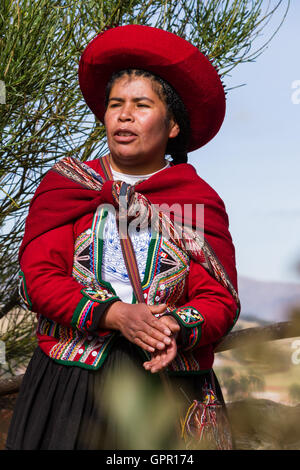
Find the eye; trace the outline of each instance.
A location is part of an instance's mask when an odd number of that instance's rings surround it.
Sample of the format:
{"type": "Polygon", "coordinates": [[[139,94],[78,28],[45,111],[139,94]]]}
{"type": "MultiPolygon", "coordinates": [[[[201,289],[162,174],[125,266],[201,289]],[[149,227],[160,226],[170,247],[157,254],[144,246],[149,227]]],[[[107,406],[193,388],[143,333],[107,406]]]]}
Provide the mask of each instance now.
{"type": "Polygon", "coordinates": [[[148,108],[149,106],[149,105],[142,103],[140,103],[136,106],[140,107],[144,107],[148,108]]]}

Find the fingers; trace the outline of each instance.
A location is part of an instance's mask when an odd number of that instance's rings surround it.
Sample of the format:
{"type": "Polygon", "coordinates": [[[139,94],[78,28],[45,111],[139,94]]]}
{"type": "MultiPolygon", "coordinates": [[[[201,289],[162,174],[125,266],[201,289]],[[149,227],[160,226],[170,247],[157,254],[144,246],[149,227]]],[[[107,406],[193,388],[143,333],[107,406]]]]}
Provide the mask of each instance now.
{"type": "Polygon", "coordinates": [[[159,322],[159,320],[163,317],[159,318],[153,317],[153,314],[162,313],[164,313],[168,305],[164,304],[159,304],[161,305],[147,305],[147,306],[151,313],[152,321],[155,326],[156,327],[162,329],[160,330],[164,332],[164,334],[171,335],[172,332],[168,327],[166,323],[159,322]]]}
{"type": "MultiPolygon", "coordinates": [[[[166,315],[155,319],[158,320],[166,326],[172,333],[179,332],[180,330],[180,326],[176,319],[170,315],[166,315]]],[[[162,313],[166,310],[167,306],[166,304],[163,304],[159,305],[152,305],[154,306],[149,305],[148,307],[152,313],[153,314],[158,313],[162,313]]]]}
{"type": "Polygon", "coordinates": [[[168,315],[165,316],[160,318],[159,321],[164,323],[172,332],[173,333],[178,333],[180,330],[180,326],[178,322],[172,316],[168,315]]]}
{"type": "MultiPolygon", "coordinates": [[[[139,304],[133,305],[124,303],[120,310],[119,317],[118,328],[126,338],[142,347],[148,351],[153,352],[154,349],[164,349],[165,345],[170,344],[169,336],[172,334],[171,330],[164,324],[160,322],[153,315],[146,304],[139,304]]],[[[166,306],[161,305],[156,307],[163,311],[166,306]]]]}
{"type": "Polygon", "coordinates": [[[162,351],[172,343],[170,337],[176,332],[177,324],[175,319],[173,323],[171,318],[161,321],[165,317],[157,318],[152,313],[164,312],[166,308],[166,304],[151,306],[144,304],[128,305],[124,303],[119,316],[119,329],[125,337],[145,350],[152,353],[156,350],[162,351]]]}
{"type": "Polygon", "coordinates": [[[168,326],[164,323],[160,321],[160,320],[153,317],[150,321],[146,327],[145,332],[147,335],[151,336],[159,341],[165,342],[166,344],[170,344],[169,338],[172,334],[172,332],[168,326]]]}
{"type": "Polygon", "coordinates": [[[177,352],[177,347],[176,342],[174,338],[172,338],[172,342],[170,346],[168,346],[165,350],[161,351],[155,351],[150,361],[146,361],[143,365],[145,369],[150,371],[151,373],[155,373],[160,371],[166,367],[176,356],[177,352]]]}
{"type": "Polygon", "coordinates": [[[147,362],[144,363],[144,368],[152,373],[154,373],[158,372],[166,367],[168,363],[168,361],[165,352],[164,356],[163,354],[158,355],[160,356],[155,356],[151,361],[147,362]]]}
{"type": "Polygon", "coordinates": [[[144,363],[144,368],[152,373],[156,373],[164,369],[171,361],[161,356],[159,357],[157,357],[156,360],[153,360],[148,363],[144,363]]]}
{"type": "MultiPolygon", "coordinates": [[[[153,352],[153,349],[163,351],[167,345],[167,347],[171,345],[171,338],[172,334],[175,338],[180,330],[180,326],[174,318],[170,316],[165,316],[158,319],[154,317],[150,314],[150,318],[146,317],[149,322],[137,331],[135,331],[136,335],[136,339],[139,340],[134,342],[139,345],[143,344],[145,349],[150,352],[153,352]]],[[[154,306],[158,308],[157,309],[162,307],[162,310],[164,310],[165,306],[154,306]]]]}
{"type": "Polygon", "coordinates": [[[134,341],[138,346],[142,347],[148,351],[153,352],[156,350],[163,350],[167,346],[171,344],[171,340],[170,337],[162,335],[159,331],[148,327],[146,327],[146,331],[140,330],[142,331],[135,332],[135,336],[134,341]]]}
{"type": "Polygon", "coordinates": [[[138,346],[151,353],[153,353],[155,350],[155,348],[144,342],[138,338],[137,337],[134,341],[134,343],[138,346]]]}

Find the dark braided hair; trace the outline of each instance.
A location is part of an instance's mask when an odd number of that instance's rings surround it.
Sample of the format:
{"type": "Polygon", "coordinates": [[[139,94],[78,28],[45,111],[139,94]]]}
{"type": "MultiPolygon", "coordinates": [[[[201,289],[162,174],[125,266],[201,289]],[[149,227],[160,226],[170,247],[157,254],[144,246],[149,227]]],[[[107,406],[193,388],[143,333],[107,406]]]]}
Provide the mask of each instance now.
{"type": "Polygon", "coordinates": [[[165,103],[167,110],[167,125],[173,117],[180,129],[179,134],[174,138],[170,138],[168,141],[165,153],[171,156],[173,164],[187,163],[187,151],[190,134],[190,124],[189,117],[183,102],[173,87],[167,82],[160,77],[147,71],[138,69],[124,69],[113,74],[107,84],[105,94],[105,108],[107,108],[110,93],[113,85],[116,80],[126,75],[130,77],[145,77],[150,79],[154,87],[154,90],[160,98],[165,103]]]}

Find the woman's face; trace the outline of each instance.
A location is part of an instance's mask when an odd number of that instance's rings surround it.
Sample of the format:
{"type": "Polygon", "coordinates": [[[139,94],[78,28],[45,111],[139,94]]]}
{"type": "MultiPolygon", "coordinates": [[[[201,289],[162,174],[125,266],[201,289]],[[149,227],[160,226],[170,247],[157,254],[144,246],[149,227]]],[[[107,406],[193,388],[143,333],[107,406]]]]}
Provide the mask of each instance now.
{"type": "Polygon", "coordinates": [[[112,156],[115,169],[125,173],[129,171],[133,174],[147,174],[158,170],[165,165],[165,151],[168,139],[176,137],[179,132],[179,126],[172,120],[168,120],[166,106],[153,88],[151,80],[145,77],[130,77],[126,75],[115,81],[111,89],[104,120],[105,124],[109,148],[112,156]]]}

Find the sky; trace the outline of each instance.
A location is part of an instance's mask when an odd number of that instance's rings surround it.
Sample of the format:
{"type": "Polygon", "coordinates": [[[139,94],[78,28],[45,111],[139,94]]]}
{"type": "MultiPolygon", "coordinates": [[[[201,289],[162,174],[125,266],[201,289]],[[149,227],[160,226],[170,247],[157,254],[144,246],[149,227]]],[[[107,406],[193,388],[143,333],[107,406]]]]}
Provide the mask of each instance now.
{"type": "MultiPolygon", "coordinates": [[[[231,76],[224,79],[226,87],[247,84],[228,92],[226,116],[222,128],[214,139],[204,147],[189,154],[189,161],[197,170],[198,174],[214,188],[223,200],[229,217],[230,229],[236,251],[237,268],[239,275],[262,281],[300,282],[300,271],[296,269],[300,261],[300,200],[299,196],[300,172],[300,0],[291,0],[291,6],[285,22],[264,53],[252,63],[242,64],[231,71],[231,76]]],[[[265,38],[274,30],[275,22],[265,30],[265,38]]]]}

